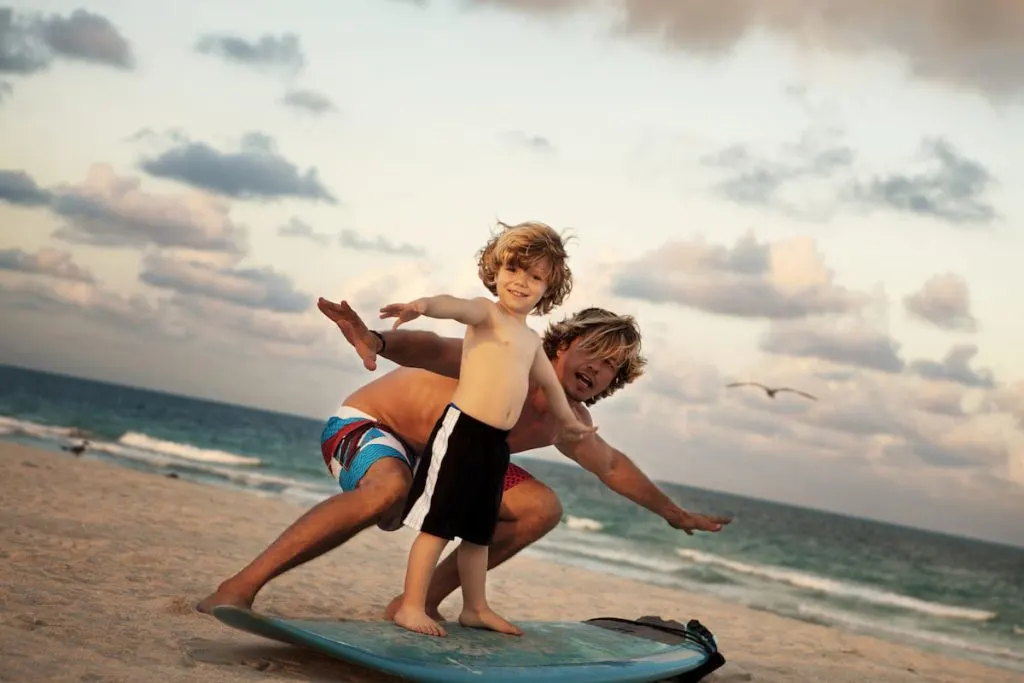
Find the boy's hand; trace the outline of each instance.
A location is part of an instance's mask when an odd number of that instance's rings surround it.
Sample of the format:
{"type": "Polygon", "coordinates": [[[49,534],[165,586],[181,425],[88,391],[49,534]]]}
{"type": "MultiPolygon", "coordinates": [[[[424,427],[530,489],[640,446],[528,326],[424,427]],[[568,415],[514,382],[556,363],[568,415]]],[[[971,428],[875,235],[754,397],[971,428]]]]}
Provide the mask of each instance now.
{"type": "Polygon", "coordinates": [[[577,420],[562,424],[561,432],[556,442],[567,442],[578,441],[584,437],[597,431],[597,426],[589,426],[577,420]]]}
{"type": "Polygon", "coordinates": [[[397,317],[392,329],[396,329],[402,324],[414,320],[423,314],[426,310],[426,305],[421,299],[410,303],[398,304],[392,304],[385,306],[380,309],[380,319],[397,317]]]}

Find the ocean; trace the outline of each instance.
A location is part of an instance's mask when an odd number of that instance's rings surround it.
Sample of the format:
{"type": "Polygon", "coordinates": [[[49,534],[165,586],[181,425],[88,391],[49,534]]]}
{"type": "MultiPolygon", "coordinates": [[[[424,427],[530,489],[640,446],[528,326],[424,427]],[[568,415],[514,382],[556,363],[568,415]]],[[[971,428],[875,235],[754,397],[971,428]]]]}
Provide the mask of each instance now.
{"type": "MultiPolygon", "coordinates": [[[[566,515],[557,529],[526,552],[536,557],[708,595],[764,611],[882,638],[1024,672],[1024,549],[939,534],[667,483],[662,488],[694,510],[734,514],[737,520],[722,533],[689,537],[603,487],[593,476],[574,465],[515,456],[517,461],[557,491],[566,515]]],[[[279,496],[310,505],[337,491],[323,466],[318,445],[321,421],[0,365],[0,439],[55,451],[88,438],[90,446],[83,456],[266,496],[279,496]]],[[[701,617],[679,605],[665,611],[676,618],[701,617]]]]}

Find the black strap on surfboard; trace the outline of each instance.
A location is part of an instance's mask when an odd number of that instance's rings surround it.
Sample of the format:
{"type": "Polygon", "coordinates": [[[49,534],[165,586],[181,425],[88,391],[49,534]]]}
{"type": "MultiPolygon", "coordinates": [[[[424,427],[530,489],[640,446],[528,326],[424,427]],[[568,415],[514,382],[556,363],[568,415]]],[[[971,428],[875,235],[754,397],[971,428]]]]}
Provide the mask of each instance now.
{"type": "Polygon", "coordinates": [[[712,632],[697,620],[692,619],[685,624],[674,620],[665,620],[656,616],[645,616],[635,620],[613,617],[596,618],[583,621],[585,623],[610,630],[667,644],[678,644],[684,642],[689,642],[698,646],[709,656],[699,668],[664,680],[664,683],[693,683],[702,679],[725,664],[726,660],[718,650],[717,643],[712,632]]]}

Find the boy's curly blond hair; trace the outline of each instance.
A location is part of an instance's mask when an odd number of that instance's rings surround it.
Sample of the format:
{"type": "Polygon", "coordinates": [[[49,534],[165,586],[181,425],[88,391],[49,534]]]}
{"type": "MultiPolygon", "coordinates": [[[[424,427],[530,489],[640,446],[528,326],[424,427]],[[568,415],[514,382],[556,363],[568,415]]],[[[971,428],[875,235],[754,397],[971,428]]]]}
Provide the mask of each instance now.
{"type": "Polygon", "coordinates": [[[515,267],[529,267],[544,259],[550,260],[551,270],[546,291],[532,311],[533,315],[544,315],[563,303],[570,293],[573,285],[573,277],[567,262],[567,254],[563,237],[547,224],[531,221],[511,226],[499,221],[498,225],[501,229],[478,253],[478,271],[481,281],[493,295],[497,295],[496,280],[499,270],[507,265],[515,267]]]}
{"type": "Polygon", "coordinates": [[[584,403],[589,406],[611,395],[643,374],[647,361],[642,354],[640,329],[635,319],[628,315],[617,315],[603,308],[591,307],[582,310],[556,323],[551,323],[543,336],[543,347],[548,358],[554,360],[559,351],[567,349],[573,341],[579,339],[579,346],[597,359],[613,361],[620,368],[606,390],[584,403]]]}

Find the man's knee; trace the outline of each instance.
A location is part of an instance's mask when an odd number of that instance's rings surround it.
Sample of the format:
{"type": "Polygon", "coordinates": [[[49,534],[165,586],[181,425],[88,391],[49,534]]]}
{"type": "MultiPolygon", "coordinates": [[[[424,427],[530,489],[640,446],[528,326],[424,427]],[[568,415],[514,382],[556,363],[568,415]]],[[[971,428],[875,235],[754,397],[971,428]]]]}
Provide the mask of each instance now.
{"type": "Polygon", "coordinates": [[[387,457],[379,460],[370,467],[358,484],[357,489],[367,497],[367,503],[375,516],[383,515],[404,503],[406,497],[411,486],[412,476],[407,465],[397,458],[387,457]]]}
{"type": "Polygon", "coordinates": [[[554,491],[536,479],[529,479],[504,492],[502,504],[502,512],[510,518],[533,526],[543,535],[555,528],[561,520],[564,513],[562,505],[554,491]]]}

